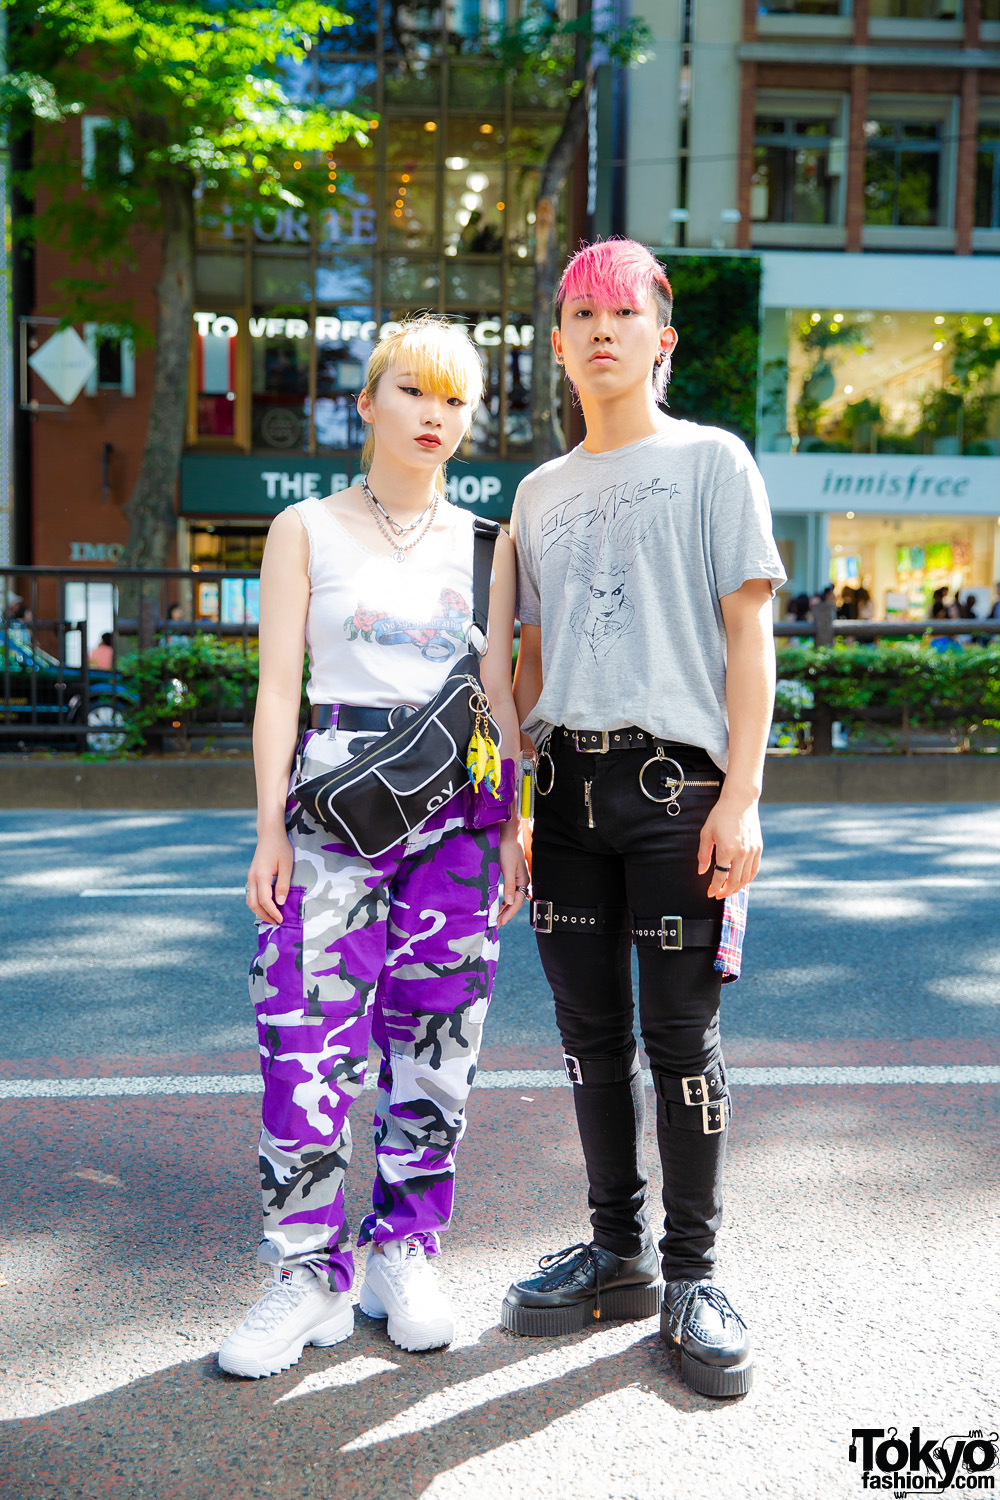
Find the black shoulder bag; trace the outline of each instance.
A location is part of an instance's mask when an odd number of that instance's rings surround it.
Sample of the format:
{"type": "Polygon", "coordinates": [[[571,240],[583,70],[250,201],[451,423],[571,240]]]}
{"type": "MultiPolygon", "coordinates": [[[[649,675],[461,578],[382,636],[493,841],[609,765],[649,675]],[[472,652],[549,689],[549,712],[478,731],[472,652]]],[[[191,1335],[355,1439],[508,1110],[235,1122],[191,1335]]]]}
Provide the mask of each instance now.
{"type": "Polygon", "coordinates": [[[480,659],[486,643],[492,561],[500,525],[478,517],[474,519],[472,624],[468,633],[469,651],[455,664],[436,696],[340,767],[295,785],[292,792],[313,820],[368,858],[377,857],[418,829],[433,814],[468,785],[466,758],[477,719],[487,715],[491,736],[499,746],[502,735],[492,718],[480,673],[480,659]]]}

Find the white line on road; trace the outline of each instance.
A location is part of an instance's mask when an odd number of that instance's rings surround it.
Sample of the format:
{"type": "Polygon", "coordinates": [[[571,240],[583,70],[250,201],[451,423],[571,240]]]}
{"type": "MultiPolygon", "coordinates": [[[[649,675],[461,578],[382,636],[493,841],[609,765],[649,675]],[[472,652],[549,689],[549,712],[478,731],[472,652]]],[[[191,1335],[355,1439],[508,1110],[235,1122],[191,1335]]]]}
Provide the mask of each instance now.
{"type": "MultiPolygon", "coordinates": [[[[795,890],[804,894],[820,891],[867,891],[888,889],[898,893],[902,889],[1000,890],[1000,878],[957,875],[909,876],[902,872],[896,876],[867,879],[829,877],[804,873],[798,876],[761,876],[753,884],[753,891],[761,894],[781,890],[795,890]]],[[[246,894],[243,886],[186,886],[165,885],[106,888],[86,888],[78,893],[82,899],[107,899],[178,896],[182,897],[215,896],[241,897],[246,894]]]]}
{"type": "Polygon", "coordinates": [[[159,887],[145,886],[126,888],[88,888],[78,892],[81,898],[90,899],[180,896],[193,897],[210,895],[233,896],[245,896],[244,887],[230,886],[198,886],[194,887],[164,886],[159,887]]]}
{"type": "MultiPolygon", "coordinates": [[[[992,1085],[1000,1083],[1000,1065],[901,1065],[895,1066],[742,1067],[729,1070],[730,1081],[737,1086],[793,1087],[810,1086],[992,1085]]],[[[258,1074],[225,1075],[158,1075],[78,1078],[0,1079],[0,1100],[61,1099],[135,1096],[229,1094],[260,1094],[262,1085],[258,1074]]],[[[479,1072],[476,1079],[476,1088],[514,1090],[570,1087],[569,1080],[561,1070],[499,1070],[479,1072]]],[[[370,1070],[364,1086],[371,1091],[377,1086],[374,1070],[370,1070]]],[[[651,1087],[651,1075],[645,1070],[644,1081],[651,1087]]]]}

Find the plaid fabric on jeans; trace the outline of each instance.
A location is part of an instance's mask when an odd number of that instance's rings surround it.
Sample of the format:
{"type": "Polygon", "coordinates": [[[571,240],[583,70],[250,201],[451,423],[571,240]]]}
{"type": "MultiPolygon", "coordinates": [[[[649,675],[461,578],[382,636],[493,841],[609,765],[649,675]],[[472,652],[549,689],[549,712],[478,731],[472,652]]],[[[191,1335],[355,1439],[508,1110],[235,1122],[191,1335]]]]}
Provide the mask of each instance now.
{"type": "Polygon", "coordinates": [[[742,951],[746,928],[749,887],[745,887],[734,895],[725,898],[721,937],[714,964],[715,969],[723,975],[723,984],[738,980],[741,971],[742,951]]]}

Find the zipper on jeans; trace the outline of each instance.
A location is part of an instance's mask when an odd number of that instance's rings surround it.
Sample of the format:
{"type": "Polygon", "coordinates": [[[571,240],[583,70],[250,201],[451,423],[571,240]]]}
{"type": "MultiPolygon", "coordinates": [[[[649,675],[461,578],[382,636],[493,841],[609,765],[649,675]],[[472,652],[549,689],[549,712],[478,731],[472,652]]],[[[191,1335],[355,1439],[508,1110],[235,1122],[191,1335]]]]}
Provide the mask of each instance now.
{"type": "Polygon", "coordinates": [[[592,801],[592,792],[593,780],[584,781],[584,803],[587,810],[588,823],[588,827],[592,829],[596,827],[594,819],[592,801]]]}
{"type": "Polygon", "coordinates": [[[719,780],[693,780],[685,777],[684,784],[685,787],[717,787],[721,784],[719,780]]]}

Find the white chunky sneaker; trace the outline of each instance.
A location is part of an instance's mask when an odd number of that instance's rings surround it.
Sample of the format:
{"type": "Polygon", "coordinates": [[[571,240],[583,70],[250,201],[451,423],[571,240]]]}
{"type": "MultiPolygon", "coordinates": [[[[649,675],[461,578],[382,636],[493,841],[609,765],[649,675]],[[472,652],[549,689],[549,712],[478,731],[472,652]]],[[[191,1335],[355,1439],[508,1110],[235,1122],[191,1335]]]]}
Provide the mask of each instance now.
{"type": "Polygon", "coordinates": [[[218,1364],[227,1373],[255,1379],[283,1371],[299,1360],[306,1344],[324,1347],[335,1344],[349,1337],[354,1327],[353,1309],[348,1292],[332,1293],[308,1268],[275,1266],[264,1294],[219,1349],[218,1364]]]}
{"type": "Polygon", "coordinates": [[[454,1318],[449,1302],[439,1287],[436,1274],[428,1262],[422,1243],[416,1237],[405,1240],[386,1243],[380,1254],[370,1245],[359,1300],[362,1311],[372,1318],[387,1318],[388,1337],[399,1347],[408,1351],[419,1351],[448,1345],[454,1337],[454,1318]]]}

